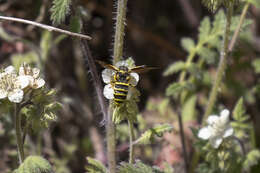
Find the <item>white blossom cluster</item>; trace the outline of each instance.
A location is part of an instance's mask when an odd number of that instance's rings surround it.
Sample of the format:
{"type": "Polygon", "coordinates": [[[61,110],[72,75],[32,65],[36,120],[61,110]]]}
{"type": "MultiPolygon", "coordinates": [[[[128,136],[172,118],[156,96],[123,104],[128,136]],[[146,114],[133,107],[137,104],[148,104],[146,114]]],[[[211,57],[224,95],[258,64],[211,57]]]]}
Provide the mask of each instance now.
{"type": "Polygon", "coordinates": [[[40,71],[40,70],[36,68],[32,68],[26,64],[25,63],[19,68],[19,72],[18,74],[13,66],[9,66],[3,70],[0,74],[0,99],[4,99],[7,98],[12,102],[16,103],[20,103],[23,99],[25,89],[29,88],[32,89],[36,89],[40,88],[45,85],[45,81],[41,78],[39,77],[40,71]]]}
{"type": "Polygon", "coordinates": [[[218,148],[222,142],[224,138],[225,138],[229,137],[233,135],[234,131],[229,122],[229,110],[225,109],[222,112],[221,110],[220,116],[214,115],[210,115],[207,120],[208,125],[199,130],[198,137],[205,140],[209,140],[210,144],[215,148],[218,148]]]}

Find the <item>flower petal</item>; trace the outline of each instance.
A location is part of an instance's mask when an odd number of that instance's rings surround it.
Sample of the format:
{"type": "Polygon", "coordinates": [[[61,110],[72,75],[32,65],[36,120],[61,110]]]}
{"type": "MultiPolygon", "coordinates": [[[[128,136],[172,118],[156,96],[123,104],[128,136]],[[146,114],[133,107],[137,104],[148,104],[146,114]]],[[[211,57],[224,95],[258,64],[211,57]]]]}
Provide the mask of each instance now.
{"type": "Polygon", "coordinates": [[[221,121],[224,122],[228,122],[229,120],[229,110],[225,109],[222,111],[221,110],[220,117],[221,121]]]}
{"type": "Polygon", "coordinates": [[[206,140],[210,138],[211,134],[211,132],[208,127],[203,127],[205,128],[200,129],[198,135],[199,138],[206,140]]]}
{"type": "Polygon", "coordinates": [[[36,89],[40,88],[45,85],[45,81],[43,79],[39,78],[40,79],[36,79],[33,84],[32,88],[36,89]]]}
{"type": "Polygon", "coordinates": [[[4,72],[8,74],[12,74],[16,73],[15,70],[16,69],[12,66],[9,66],[5,68],[4,72]]]}
{"type": "Polygon", "coordinates": [[[40,73],[40,69],[36,68],[33,68],[32,73],[33,78],[38,78],[40,73]]]}
{"type": "Polygon", "coordinates": [[[121,66],[125,66],[128,67],[129,66],[127,61],[120,61],[116,63],[115,66],[117,67],[121,66]]]}
{"type": "Polygon", "coordinates": [[[17,85],[21,87],[21,89],[25,88],[29,85],[31,80],[33,80],[31,76],[25,75],[21,75],[23,76],[19,76],[15,79],[17,79],[16,84],[17,85]]]}
{"type": "Polygon", "coordinates": [[[131,76],[129,83],[134,86],[136,86],[139,80],[139,75],[136,73],[130,73],[130,78],[131,76]]]}
{"type": "Polygon", "coordinates": [[[21,75],[27,75],[25,74],[25,70],[24,66],[20,66],[22,67],[19,67],[19,75],[23,76],[21,75]]]}
{"type": "Polygon", "coordinates": [[[23,90],[19,89],[16,89],[8,93],[8,99],[12,102],[16,103],[20,103],[23,99],[23,93],[24,95],[23,90]]]}
{"type": "Polygon", "coordinates": [[[0,89],[0,99],[3,99],[7,97],[8,93],[6,90],[0,89]]]}
{"type": "Polygon", "coordinates": [[[220,116],[214,115],[210,115],[207,120],[207,122],[210,126],[211,125],[218,121],[219,117],[220,116]]]}
{"type": "Polygon", "coordinates": [[[108,99],[113,99],[114,97],[114,90],[111,84],[109,84],[105,86],[103,92],[104,96],[108,99]]]}
{"type": "Polygon", "coordinates": [[[102,72],[102,78],[104,82],[104,83],[109,84],[111,81],[112,76],[114,75],[114,71],[110,69],[104,69],[102,72]]]}
{"type": "Polygon", "coordinates": [[[210,141],[211,145],[215,148],[218,148],[222,142],[224,140],[220,137],[215,137],[217,138],[211,138],[210,141]]]}
{"type": "Polygon", "coordinates": [[[233,135],[234,130],[230,125],[225,131],[223,137],[225,138],[230,136],[233,135]]]}

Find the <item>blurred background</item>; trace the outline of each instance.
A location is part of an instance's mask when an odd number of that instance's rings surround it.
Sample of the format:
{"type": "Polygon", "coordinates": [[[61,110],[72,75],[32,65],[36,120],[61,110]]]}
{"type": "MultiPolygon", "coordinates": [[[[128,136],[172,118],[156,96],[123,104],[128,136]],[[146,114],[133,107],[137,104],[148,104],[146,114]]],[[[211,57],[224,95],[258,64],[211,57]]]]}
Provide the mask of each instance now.
{"type": "MultiPolygon", "coordinates": [[[[58,120],[47,129],[36,133],[32,132],[26,139],[26,153],[41,154],[51,162],[55,169],[55,173],[85,172],[86,157],[91,156],[106,164],[105,151],[105,128],[100,123],[102,116],[96,97],[95,90],[77,39],[56,33],[51,33],[33,26],[5,21],[0,21],[0,65],[2,69],[12,63],[17,66],[24,61],[32,63],[41,69],[48,87],[58,89],[58,99],[64,106],[58,114],[58,120]]],[[[137,158],[147,163],[160,166],[164,160],[182,171],[183,163],[181,144],[179,139],[177,119],[174,108],[165,95],[166,87],[172,82],[178,80],[178,74],[166,77],[162,75],[168,65],[176,61],[186,61],[187,52],[181,47],[181,38],[190,37],[197,41],[199,23],[205,16],[209,16],[212,21],[213,15],[201,4],[200,0],[165,0],[161,1],[153,0],[130,0],[128,4],[127,20],[124,50],[124,56],[133,58],[137,65],[144,65],[159,67],[159,69],[142,75],[137,87],[141,93],[139,106],[140,112],[139,123],[136,127],[136,135],[157,123],[167,122],[173,124],[176,128],[173,133],[165,134],[161,140],[156,139],[152,145],[137,147],[136,152],[137,158]]],[[[251,6],[247,16],[253,20],[250,29],[253,38],[248,42],[239,41],[235,50],[240,55],[228,61],[229,65],[225,78],[226,86],[219,97],[219,102],[227,108],[232,109],[239,98],[244,95],[247,112],[251,116],[257,137],[260,135],[260,129],[257,125],[260,121],[259,89],[256,87],[259,75],[253,67],[252,62],[260,57],[260,10],[251,6]]],[[[83,16],[88,34],[93,38],[89,43],[90,49],[94,58],[110,63],[112,55],[115,11],[115,0],[75,0],[64,23],[56,27],[68,30],[77,31],[78,21],[76,17],[78,12],[83,16]]],[[[53,1],[45,0],[0,0],[0,15],[16,17],[51,25],[50,17],[50,8],[53,1]]],[[[17,166],[15,141],[13,127],[12,118],[0,115],[0,172],[8,172],[17,166]]],[[[204,112],[205,105],[211,85],[204,85],[198,94],[201,99],[195,104],[197,120],[185,122],[185,130],[188,146],[188,151],[191,155],[192,135],[188,126],[198,127],[198,120],[204,112]]],[[[118,125],[117,144],[118,161],[128,161],[128,131],[126,122],[118,125]]],[[[210,78],[214,77],[218,60],[211,65],[207,65],[204,70],[210,72],[210,78]]],[[[241,7],[236,7],[235,13],[240,14],[241,7]]],[[[259,147],[259,140],[255,144],[259,147]]],[[[97,66],[101,73],[102,68],[97,66]]]]}

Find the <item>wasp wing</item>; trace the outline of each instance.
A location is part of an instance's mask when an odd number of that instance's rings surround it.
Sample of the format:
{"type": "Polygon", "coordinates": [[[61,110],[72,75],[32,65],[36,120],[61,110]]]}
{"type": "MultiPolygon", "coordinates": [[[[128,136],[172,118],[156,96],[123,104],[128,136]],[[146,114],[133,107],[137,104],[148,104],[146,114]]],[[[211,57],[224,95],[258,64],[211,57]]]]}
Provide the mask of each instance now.
{"type": "Polygon", "coordinates": [[[97,60],[95,61],[101,65],[101,66],[105,68],[110,69],[117,71],[119,70],[117,67],[110,64],[108,64],[102,61],[97,60]]]}
{"type": "Polygon", "coordinates": [[[153,67],[148,67],[145,65],[141,65],[143,66],[137,66],[130,69],[131,72],[142,73],[143,73],[147,72],[151,70],[157,69],[159,68],[153,67]]]}

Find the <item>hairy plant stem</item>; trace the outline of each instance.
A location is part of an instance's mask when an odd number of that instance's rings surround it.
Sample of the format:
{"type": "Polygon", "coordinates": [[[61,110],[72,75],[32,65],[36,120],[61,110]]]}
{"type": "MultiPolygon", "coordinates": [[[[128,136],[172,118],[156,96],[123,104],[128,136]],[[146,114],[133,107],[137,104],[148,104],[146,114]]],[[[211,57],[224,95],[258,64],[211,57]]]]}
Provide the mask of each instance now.
{"type": "Polygon", "coordinates": [[[106,129],[107,147],[107,157],[108,161],[109,173],[115,173],[116,171],[116,146],[115,129],[115,125],[112,120],[113,111],[114,111],[111,106],[112,106],[112,103],[110,103],[110,106],[108,110],[108,115],[106,125],[106,129]]]}
{"type": "Polygon", "coordinates": [[[203,117],[203,121],[201,122],[205,123],[207,118],[212,111],[213,108],[217,97],[218,90],[221,84],[223,76],[225,72],[227,63],[227,58],[229,53],[228,49],[229,43],[230,30],[232,14],[233,14],[233,4],[231,1],[229,4],[229,7],[227,8],[226,23],[225,31],[224,36],[224,47],[221,53],[220,61],[219,63],[215,81],[209,97],[209,101],[207,106],[206,109],[205,113],[203,117]]]}
{"type": "MultiPolygon", "coordinates": [[[[113,57],[113,63],[114,65],[119,61],[122,59],[123,53],[124,33],[125,31],[125,23],[127,4],[127,0],[118,0],[116,21],[114,42],[113,57]]],[[[112,120],[113,111],[114,111],[112,104],[112,102],[110,102],[108,113],[107,129],[107,145],[109,172],[111,173],[115,173],[116,171],[116,167],[115,142],[115,133],[116,133],[115,129],[115,125],[112,120]]]]}
{"type": "Polygon", "coordinates": [[[134,136],[134,129],[133,122],[129,120],[128,119],[129,133],[129,163],[132,164],[134,163],[134,144],[133,142],[135,137],[134,136]]]}
{"type": "Polygon", "coordinates": [[[121,60],[123,55],[123,47],[125,31],[125,22],[126,18],[127,4],[127,0],[118,0],[117,9],[116,23],[115,30],[116,28],[114,40],[113,58],[113,64],[114,64],[121,60]]]}
{"type": "Polygon", "coordinates": [[[24,160],[24,151],[23,147],[22,134],[21,123],[20,108],[19,104],[15,104],[14,108],[15,120],[15,125],[17,145],[18,152],[19,164],[23,164],[22,163],[24,160]]]}

